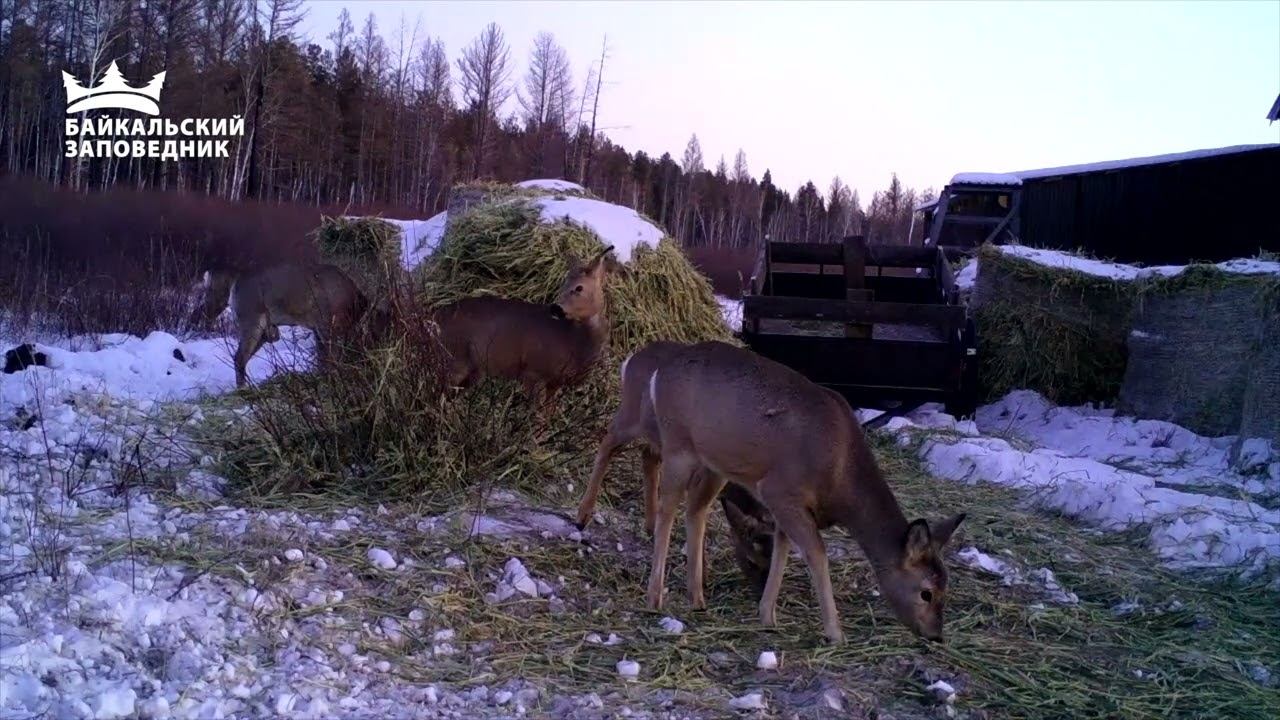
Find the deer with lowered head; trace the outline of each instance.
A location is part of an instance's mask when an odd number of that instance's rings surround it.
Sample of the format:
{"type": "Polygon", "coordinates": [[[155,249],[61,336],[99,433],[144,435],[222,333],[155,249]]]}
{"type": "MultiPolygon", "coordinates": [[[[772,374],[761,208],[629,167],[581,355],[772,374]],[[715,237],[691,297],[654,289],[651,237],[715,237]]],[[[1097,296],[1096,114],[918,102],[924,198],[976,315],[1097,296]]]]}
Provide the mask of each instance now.
{"type": "Polygon", "coordinates": [[[231,273],[210,271],[206,277],[205,317],[211,322],[227,305],[231,309],[238,336],[238,346],[234,356],[236,384],[239,388],[247,383],[247,362],[265,343],[280,340],[278,325],[296,325],[309,328],[316,336],[317,357],[323,364],[331,353],[334,340],[351,332],[368,308],[368,301],[349,277],[335,266],[327,264],[285,262],[237,276],[231,273]]]}
{"type": "MultiPolygon", "coordinates": [[[[645,531],[653,535],[661,460],[660,440],[649,391],[650,379],[659,368],[690,345],[661,340],[647,345],[626,358],[621,366],[621,402],[598,448],[592,471],[577,513],[577,527],[583,530],[591,519],[612,457],[625,445],[640,439],[643,479],[643,496],[645,531]]],[[[719,497],[733,536],[735,557],[741,569],[759,593],[763,591],[772,547],[772,528],[762,507],[743,489],[735,485],[724,488],[719,497]]],[[[694,486],[713,481],[701,472],[692,482],[694,486]]]]}
{"type": "Polygon", "coordinates": [[[658,429],[662,470],[656,501],[653,557],[646,598],[650,609],[662,606],[666,562],[676,508],[686,495],[686,540],[688,544],[688,593],[694,608],[705,607],[702,560],[708,509],[725,482],[737,483],[760,501],[773,517],[774,533],[767,583],[759,603],[760,621],[767,626],[775,625],[775,608],[790,547],[794,542],[805,560],[820,607],[824,633],[833,643],[843,640],[831,586],[826,549],[819,531],[836,524],[845,528],[859,544],[873,567],[882,595],[901,623],[928,640],[942,641],[948,575],[940,555],[965,514],[933,522],[920,519],[908,521],[883,476],[848,403],[838,393],[819,386],[784,365],[724,343],[708,342],[690,346],[661,365],[649,380],[649,392],[658,429]],[[704,468],[714,480],[695,479],[704,468]]]}
{"type": "Polygon", "coordinates": [[[547,404],[561,388],[579,383],[600,356],[608,337],[609,328],[605,313],[606,255],[614,249],[610,245],[585,264],[574,258],[553,305],[548,305],[497,297],[476,297],[463,299],[436,309],[432,316],[439,329],[439,340],[448,356],[448,382],[455,387],[466,388],[482,377],[496,377],[519,381],[542,421],[547,404]]]}

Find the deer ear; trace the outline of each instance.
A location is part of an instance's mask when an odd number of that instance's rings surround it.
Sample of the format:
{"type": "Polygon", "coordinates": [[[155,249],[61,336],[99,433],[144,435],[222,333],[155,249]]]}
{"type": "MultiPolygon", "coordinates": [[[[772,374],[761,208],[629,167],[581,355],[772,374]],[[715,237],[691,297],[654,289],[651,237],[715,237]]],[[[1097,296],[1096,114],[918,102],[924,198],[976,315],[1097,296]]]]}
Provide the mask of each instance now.
{"type": "Polygon", "coordinates": [[[966,517],[966,513],[960,513],[951,517],[935,522],[932,526],[932,535],[937,548],[941,548],[945,546],[951,538],[954,532],[966,517]]]}
{"type": "Polygon", "coordinates": [[[932,549],[932,541],[930,529],[926,519],[916,519],[908,527],[904,543],[904,554],[908,560],[922,557],[932,549]]]}
{"type": "Polygon", "coordinates": [[[601,270],[605,268],[605,258],[614,250],[612,245],[606,247],[593,259],[589,265],[589,271],[597,275],[601,270]]]}

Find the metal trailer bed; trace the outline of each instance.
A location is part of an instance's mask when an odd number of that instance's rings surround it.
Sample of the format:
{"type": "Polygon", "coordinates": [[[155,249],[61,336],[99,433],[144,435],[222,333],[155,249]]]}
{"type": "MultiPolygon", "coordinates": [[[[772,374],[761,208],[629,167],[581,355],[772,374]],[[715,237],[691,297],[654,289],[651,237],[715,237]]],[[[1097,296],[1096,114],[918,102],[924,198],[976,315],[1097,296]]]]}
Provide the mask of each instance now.
{"type": "Polygon", "coordinates": [[[942,402],[956,417],[970,416],[977,405],[977,344],[974,323],[958,296],[950,264],[941,248],[866,244],[862,236],[848,236],[840,243],[764,242],[743,301],[742,339],[753,351],[794,368],[813,381],[842,393],[853,406],[887,410],[870,424],[879,424],[928,402],[942,402]]]}

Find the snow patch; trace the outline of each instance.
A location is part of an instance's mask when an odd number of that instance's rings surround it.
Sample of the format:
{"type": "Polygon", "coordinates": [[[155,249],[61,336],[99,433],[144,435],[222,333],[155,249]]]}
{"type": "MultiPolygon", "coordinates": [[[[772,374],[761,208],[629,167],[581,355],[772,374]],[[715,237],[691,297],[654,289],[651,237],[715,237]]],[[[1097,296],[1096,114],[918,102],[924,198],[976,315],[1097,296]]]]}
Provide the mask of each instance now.
{"type": "Polygon", "coordinates": [[[535,199],[534,204],[540,208],[542,222],[555,222],[566,220],[583,226],[596,233],[605,244],[614,246],[614,255],[622,262],[630,262],[635,248],[643,245],[654,249],[665,234],[662,230],[641,216],[631,208],[588,198],[565,196],[548,196],[535,199]]]}
{"type": "MultiPolygon", "coordinates": [[[[1242,497],[1240,489],[1270,489],[1271,478],[1241,477],[1230,470],[1226,454],[1234,438],[1205,439],[1172,424],[1113,417],[1110,412],[1084,408],[1056,408],[1035,393],[1019,390],[993,405],[978,409],[977,425],[984,433],[1009,432],[1038,446],[1025,450],[997,437],[930,437],[920,449],[929,470],[938,477],[963,482],[988,482],[1026,490],[1035,503],[1112,531],[1146,528],[1151,548],[1169,566],[1180,569],[1228,569],[1246,578],[1272,574],[1280,561],[1280,512],[1242,497]],[[1234,488],[1232,493],[1206,494],[1170,485],[1199,485],[1205,481],[1234,488]],[[1215,480],[1201,475],[1210,468],[1219,474],[1215,480]]],[[[909,415],[899,427],[907,433],[914,427],[944,427],[955,420],[931,407],[909,415]]]]}
{"type": "MultiPolygon", "coordinates": [[[[1016,245],[996,246],[995,250],[1051,268],[1077,271],[1092,276],[1127,281],[1151,277],[1175,277],[1185,271],[1189,266],[1162,266],[1142,267],[1087,258],[1061,251],[1016,245]]],[[[1225,273],[1248,275],[1280,275],[1280,262],[1241,258],[1218,263],[1212,266],[1225,273]]]]}
{"type": "Polygon", "coordinates": [[[731,331],[736,333],[742,329],[743,306],[741,300],[734,300],[721,295],[716,295],[715,298],[720,307],[725,322],[731,331]]]}
{"type": "Polygon", "coordinates": [[[402,237],[402,263],[406,270],[415,268],[435,251],[444,235],[448,216],[447,212],[441,212],[426,220],[404,220],[386,219],[386,221],[400,228],[402,237]]]}
{"type": "Polygon", "coordinates": [[[515,187],[520,188],[546,189],[556,191],[567,191],[586,192],[585,188],[580,184],[561,179],[531,179],[516,184],[515,187]]]}

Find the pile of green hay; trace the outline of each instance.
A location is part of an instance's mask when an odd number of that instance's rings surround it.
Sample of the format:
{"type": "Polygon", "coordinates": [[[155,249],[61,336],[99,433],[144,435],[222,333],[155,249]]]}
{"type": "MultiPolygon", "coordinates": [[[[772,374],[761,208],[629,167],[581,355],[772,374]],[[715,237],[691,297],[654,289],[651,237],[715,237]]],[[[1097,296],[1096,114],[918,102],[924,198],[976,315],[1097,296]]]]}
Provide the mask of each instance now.
{"type": "Polygon", "coordinates": [[[402,235],[400,228],[377,217],[324,217],[319,228],[314,232],[314,241],[321,260],[337,266],[350,276],[363,293],[377,304],[383,304],[401,277],[402,235]]]}
{"type": "MultiPolygon", "coordinates": [[[[732,340],[708,280],[691,265],[675,242],[667,237],[656,247],[636,247],[628,264],[613,263],[606,284],[607,316],[612,328],[606,353],[580,386],[560,391],[544,436],[533,438],[531,407],[515,383],[489,379],[460,394],[442,392],[437,372],[440,358],[429,338],[429,309],[457,299],[486,294],[544,303],[552,302],[573,257],[587,259],[604,248],[600,239],[588,229],[566,222],[540,223],[537,209],[518,196],[473,207],[451,223],[436,252],[415,270],[407,295],[392,298],[397,330],[381,346],[368,351],[364,359],[327,372],[281,375],[242,396],[251,403],[246,425],[236,432],[222,427],[227,470],[248,494],[267,501],[285,494],[322,492],[376,498],[414,496],[430,507],[447,508],[496,482],[566,506],[574,503],[588,474],[597,443],[618,403],[619,363],[628,355],[653,340],[732,340]]],[[[639,491],[638,462],[629,453],[616,461],[606,488],[614,498],[639,491]]]]}
{"type": "Polygon", "coordinates": [[[1014,389],[1033,389],[1059,404],[1113,401],[1117,396],[1125,373],[1127,354],[1126,348],[1138,286],[1134,282],[1095,276],[1074,270],[1048,267],[985,245],[977,255],[981,265],[972,300],[981,349],[980,375],[986,398],[995,399],[1014,389]]]}
{"type": "MultiPolygon", "coordinates": [[[[538,209],[524,202],[507,200],[485,205],[464,214],[451,225],[431,260],[422,265],[415,278],[419,300],[430,307],[477,295],[494,295],[543,303],[553,302],[572,258],[587,259],[605,247],[593,231],[569,222],[541,223],[538,209]]],[[[657,340],[695,341],[730,338],[708,279],[695,269],[675,242],[667,237],[655,248],[637,246],[628,264],[612,263],[606,284],[607,314],[611,328],[609,347],[612,365],[649,342],[657,340]]]]}

